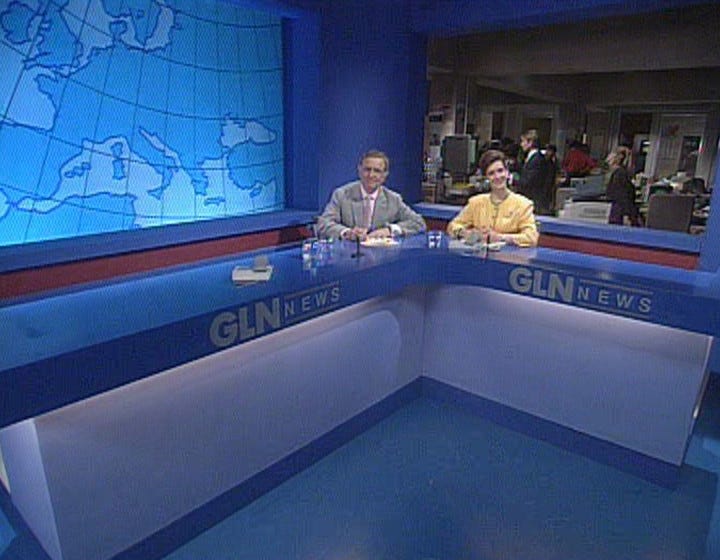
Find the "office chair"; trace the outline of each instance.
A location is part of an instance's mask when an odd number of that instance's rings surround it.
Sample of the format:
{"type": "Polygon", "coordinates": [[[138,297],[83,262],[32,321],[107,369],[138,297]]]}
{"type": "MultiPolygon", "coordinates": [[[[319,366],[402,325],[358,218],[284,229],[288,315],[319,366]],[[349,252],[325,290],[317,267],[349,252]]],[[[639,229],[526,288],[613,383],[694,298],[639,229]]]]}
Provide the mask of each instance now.
{"type": "Polygon", "coordinates": [[[687,180],[683,183],[682,192],[684,194],[702,195],[707,194],[707,192],[704,179],[698,177],[687,180]]]}
{"type": "MultiPolygon", "coordinates": [[[[710,192],[706,188],[705,180],[703,178],[695,177],[684,182],[682,188],[681,193],[690,195],[695,197],[694,209],[698,211],[703,209],[710,204],[711,196],[710,192]]],[[[695,223],[694,218],[692,223],[695,223]]]]}
{"type": "Polygon", "coordinates": [[[646,223],[647,228],[688,233],[689,229],[694,207],[694,196],[670,194],[654,194],[649,199],[646,223]]]}

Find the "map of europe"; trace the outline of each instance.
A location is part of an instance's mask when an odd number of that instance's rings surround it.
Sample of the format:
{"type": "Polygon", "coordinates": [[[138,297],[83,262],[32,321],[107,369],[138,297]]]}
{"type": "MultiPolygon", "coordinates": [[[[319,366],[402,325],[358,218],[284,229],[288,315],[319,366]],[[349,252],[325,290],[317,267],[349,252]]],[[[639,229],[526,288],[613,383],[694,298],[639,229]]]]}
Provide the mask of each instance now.
{"type": "Polygon", "coordinates": [[[282,65],[281,18],[275,15],[208,0],[0,0],[0,247],[19,244],[279,210],[284,207],[282,65]]]}

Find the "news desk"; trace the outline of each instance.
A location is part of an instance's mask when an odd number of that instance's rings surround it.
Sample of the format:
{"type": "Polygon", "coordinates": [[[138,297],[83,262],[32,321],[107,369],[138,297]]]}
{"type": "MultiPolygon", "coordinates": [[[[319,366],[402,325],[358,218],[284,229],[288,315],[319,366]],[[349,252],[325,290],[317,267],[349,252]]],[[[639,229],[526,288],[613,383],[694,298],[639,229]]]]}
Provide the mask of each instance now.
{"type": "Polygon", "coordinates": [[[427,387],[474,399],[503,414],[516,413],[560,429],[565,438],[577,434],[635,459],[676,469],[681,465],[707,377],[707,359],[711,338],[720,334],[720,276],[548,249],[505,248],[497,252],[455,251],[425,248],[424,235],[384,248],[362,248],[358,258],[354,243],[336,243],[329,260],[305,262],[297,245],[264,252],[274,269],[270,281],[239,287],[230,282],[233,266],[252,264],[251,253],[0,306],[0,399],[0,442],[12,499],[52,559],[108,559],[229,491],[276,467],[288,458],[317,451],[325,435],[383,405],[387,411],[427,387]]]}

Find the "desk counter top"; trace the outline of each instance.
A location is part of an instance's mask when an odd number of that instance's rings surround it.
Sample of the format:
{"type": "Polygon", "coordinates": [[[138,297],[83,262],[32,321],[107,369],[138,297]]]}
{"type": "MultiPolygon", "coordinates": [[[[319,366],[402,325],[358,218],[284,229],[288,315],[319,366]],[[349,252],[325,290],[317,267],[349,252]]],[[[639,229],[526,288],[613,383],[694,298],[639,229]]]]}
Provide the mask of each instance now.
{"type": "Polygon", "coordinates": [[[403,240],[398,247],[362,248],[362,257],[354,258],[354,243],[336,242],[330,260],[310,267],[295,245],[264,252],[273,266],[272,278],[267,282],[240,287],[230,282],[233,266],[251,266],[254,254],[240,254],[210,262],[30,299],[0,308],[3,335],[0,339],[0,426],[85,398],[366,299],[395,293],[414,285],[463,284],[481,286],[711,335],[720,335],[720,275],[644,264],[542,248],[526,249],[507,247],[498,252],[454,251],[443,249],[426,249],[424,235],[403,240]]]}

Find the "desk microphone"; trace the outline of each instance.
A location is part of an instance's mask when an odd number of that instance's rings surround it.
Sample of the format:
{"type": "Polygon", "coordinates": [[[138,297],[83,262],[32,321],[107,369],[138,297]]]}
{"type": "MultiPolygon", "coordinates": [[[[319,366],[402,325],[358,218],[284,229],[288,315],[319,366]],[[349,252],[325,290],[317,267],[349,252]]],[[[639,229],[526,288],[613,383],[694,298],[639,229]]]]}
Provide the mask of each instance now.
{"type": "Polygon", "coordinates": [[[253,263],[252,270],[255,272],[266,272],[269,266],[269,261],[267,255],[259,255],[254,258],[253,263]]]}
{"type": "Polygon", "coordinates": [[[318,236],[318,220],[319,216],[314,216],[316,217],[313,217],[312,221],[307,223],[306,226],[312,235],[312,237],[317,238],[318,236]]]}
{"type": "Polygon", "coordinates": [[[362,256],[360,241],[360,237],[359,235],[355,235],[356,250],[354,251],[356,252],[351,255],[351,258],[358,258],[362,256]]]}

